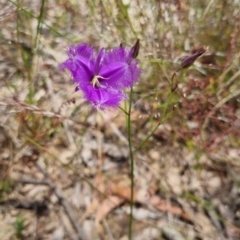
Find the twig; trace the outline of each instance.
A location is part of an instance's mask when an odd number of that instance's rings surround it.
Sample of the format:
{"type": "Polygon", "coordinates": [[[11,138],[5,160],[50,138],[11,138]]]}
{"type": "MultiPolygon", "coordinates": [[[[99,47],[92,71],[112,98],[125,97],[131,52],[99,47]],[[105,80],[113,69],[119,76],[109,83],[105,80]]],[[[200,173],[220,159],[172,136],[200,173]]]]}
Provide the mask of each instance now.
{"type": "Polygon", "coordinates": [[[111,232],[108,224],[106,220],[104,218],[102,222],[105,229],[107,233],[110,240],[115,240],[111,232]]]}
{"type": "Polygon", "coordinates": [[[128,145],[128,140],[126,138],[117,127],[114,123],[110,121],[109,116],[108,116],[103,112],[101,110],[100,114],[103,116],[104,120],[108,123],[106,124],[109,124],[113,131],[116,135],[117,136],[118,136],[121,141],[127,145],[128,145]]]}
{"type": "Polygon", "coordinates": [[[42,180],[28,179],[27,178],[25,179],[18,180],[18,183],[26,184],[41,185],[45,185],[49,186],[50,182],[47,180],[42,180]]]}
{"type": "Polygon", "coordinates": [[[71,207],[64,196],[60,188],[54,186],[49,175],[45,169],[38,163],[36,163],[36,165],[40,171],[44,174],[45,178],[47,179],[48,185],[54,193],[58,199],[60,203],[63,207],[73,227],[77,234],[79,240],[87,240],[87,238],[83,230],[77,223],[73,216],[71,207]]]}
{"type": "Polygon", "coordinates": [[[210,112],[209,112],[204,121],[201,128],[201,134],[203,137],[203,133],[204,131],[207,127],[211,118],[212,118],[216,110],[220,108],[227,102],[233,98],[238,96],[239,94],[240,96],[240,91],[239,89],[233,92],[229,95],[218,102],[210,112]]]}

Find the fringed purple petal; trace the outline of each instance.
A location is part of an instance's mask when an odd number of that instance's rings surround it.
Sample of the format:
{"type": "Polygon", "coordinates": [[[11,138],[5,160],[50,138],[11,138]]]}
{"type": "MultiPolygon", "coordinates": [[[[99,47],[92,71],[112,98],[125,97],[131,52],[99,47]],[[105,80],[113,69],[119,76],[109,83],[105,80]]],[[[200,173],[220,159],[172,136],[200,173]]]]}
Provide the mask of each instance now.
{"type": "Polygon", "coordinates": [[[127,66],[125,63],[118,62],[116,63],[112,63],[108,65],[102,67],[99,73],[99,74],[102,78],[101,80],[101,84],[115,88],[118,88],[122,86],[122,80],[124,77],[126,72],[127,66]]]}
{"type": "Polygon", "coordinates": [[[90,45],[83,43],[85,44],[73,45],[72,45],[69,47],[68,54],[70,58],[78,56],[81,56],[87,59],[91,59],[95,53],[95,51],[93,47],[89,46],[90,45]]]}
{"type": "Polygon", "coordinates": [[[89,66],[87,66],[84,64],[75,59],[69,59],[67,60],[61,64],[60,68],[62,69],[66,69],[65,68],[69,70],[72,76],[73,83],[84,84],[89,84],[91,81],[93,77],[93,71],[94,70],[90,69],[94,67],[89,64],[89,66]]]}
{"type": "Polygon", "coordinates": [[[72,59],[68,59],[60,65],[60,69],[68,69],[70,72],[72,76],[73,80],[74,83],[76,81],[74,80],[78,74],[79,68],[79,66],[77,62],[72,59]]]}
{"type": "Polygon", "coordinates": [[[122,46],[122,47],[115,48],[109,51],[104,60],[105,60],[102,65],[107,64],[114,62],[125,62],[127,63],[131,61],[131,58],[130,51],[126,49],[122,46]]]}
{"type": "Polygon", "coordinates": [[[82,72],[83,71],[87,72],[85,73],[92,77],[94,76],[94,62],[92,59],[91,61],[87,59],[82,57],[83,56],[76,56],[75,60],[77,63],[79,68],[82,68],[82,72]]]}
{"type": "Polygon", "coordinates": [[[99,74],[101,77],[105,78],[109,78],[109,77],[117,72],[121,72],[126,68],[127,64],[123,62],[113,62],[107,65],[105,65],[100,69],[99,74]]]}
{"type": "Polygon", "coordinates": [[[95,65],[93,54],[94,56],[94,49],[86,44],[80,44],[82,45],[72,46],[70,47],[68,53],[69,55],[69,59],[62,63],[60,67],[61,69],[66,68],[71,72],[73,80],[74,83],[83,84],[89,84],[89,83],[92,79],[94,75],[94,63],[95,65]]]}
{"type": "Polygon", "coordinates": [[[95,63],[95,71],[94,69],[95,75],[100,75],[98,74],[100,70],[100,68],[105,54],[105,50],[103,47],[99,52],[96,58],[95,63]]]}
{"type": "Polygon", "coordinates": [[[81,89],[84,93],[84,95],[85,99],[92,103],[93,105],[102,109],[103,109],[107,107],[111,107],[115,108],[115,107],[119,106],[120,102],[125,98],[125,95],[120,91],[113,90],[109,89],[99,88],[95,88],[91,85],[87,85],[89,86],[83,86],[85,87],[81,89]]]}
{"type": "MultiPolygon", "coordinates": [[[[104,70],[104,73],[109,66],[109,69],[112,65],[114,66],[118,64],[120,64],[117,66],[122,66],[121,70],[116,71],[116,73],[112,74],[112,77],[110,77],[109,82],[114,82],[114,81],[118,84],[122,85],[124,87],[131,87],[134,83],[138,81],[139,76],[141,72],[137,65],[138,64],[137,60],[131,58],[131,51],[127,50],[123,47],[119,47],[112,50],[106,54],[104,60],[102,64],[102,69],[100,72],[104,70]]],[[[111,71],[110,69],[109,72],[111,71]]]]}

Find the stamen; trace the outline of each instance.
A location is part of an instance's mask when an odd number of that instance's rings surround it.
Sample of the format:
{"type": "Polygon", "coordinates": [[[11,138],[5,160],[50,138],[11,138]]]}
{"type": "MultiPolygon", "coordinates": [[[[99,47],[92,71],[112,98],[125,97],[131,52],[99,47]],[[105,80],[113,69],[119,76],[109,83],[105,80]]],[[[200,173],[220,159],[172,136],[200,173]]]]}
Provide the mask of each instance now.
{"type": "Polygon", "coordinates": [[[95,86],[99,86],[100,84],[99,79],[98,81],[98,76],[94,76],[94,77],[91,82],[91,83],[95,89],[95,86]]]}
{"type": "Polygon", "coordinates": [[[97,87],[101,86],[100,81],[98,80],[103,79],[108,79],[101,76],[97,75],[95,76],[94,76],[90,83],[92,84],[95,89],[95,86],[99,86],[97,87]]]}

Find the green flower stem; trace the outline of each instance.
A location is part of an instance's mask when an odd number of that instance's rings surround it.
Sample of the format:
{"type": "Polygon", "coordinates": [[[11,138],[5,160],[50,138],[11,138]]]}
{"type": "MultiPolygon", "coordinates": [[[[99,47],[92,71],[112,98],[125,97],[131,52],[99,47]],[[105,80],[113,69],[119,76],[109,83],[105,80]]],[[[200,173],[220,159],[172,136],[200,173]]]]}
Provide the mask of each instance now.
{"type": "Polygon", "coordinates": [[[131,134],[131,113],[132,103],[133,89],[131,88],[129,96],[129,107],[127,117],[127,127],[128,143],[130,158],[130,170],[131,186],[131,190],[130,207],[129,226],[129,232],[128,237],[129,235],[129,240],[132,240],[132,236],[133,220],[133,213],[134,195],[134,156],[132,147],[131,134]]]}

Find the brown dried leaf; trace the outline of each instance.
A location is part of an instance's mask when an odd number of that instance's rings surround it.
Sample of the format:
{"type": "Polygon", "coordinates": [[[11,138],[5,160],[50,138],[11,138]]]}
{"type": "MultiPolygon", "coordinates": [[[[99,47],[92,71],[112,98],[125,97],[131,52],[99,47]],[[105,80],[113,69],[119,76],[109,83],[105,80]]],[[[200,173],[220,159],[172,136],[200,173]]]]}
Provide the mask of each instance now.
{"type": "Polygon", "coordinates": [[[93,198],[92,202],[91,203],[88,207],[86,211],[82,217],[80,221],[81,222],[83,222],[86,218],[92,214],[98,209],[100,204],[97,198],[93,198]]]}
{"type": "Polygon", "coordinates": [[[116,196],[110,196],[104,200],[98,207],[96,214],[96,226],[100,225],[99,224],[102,220],[109,212],[121,204],[125,201],[123,198],[116,196]]]}
{"type": "MultiPolygon", "coordinates": [[[[128,176],[123,177],[122,175],[120,179],[115,178],[108,186],[108,192],[112,195],[116,195],[128,201],[128,202],[131,201],[131,185],[130,180],[128,176]]],[[[141,187],[137,185],[137,183],[134,184],[136,184],[133,192],[133,202],[138,202],[145,203],[149,198],[149,189],[139,188],[141,187]]]]}
{"type": "Polygon", "coordinates": [[[159,197],[155,195],[150,198],[150,203],[157,209],[164,212],[169,212],[176,216],[180,217],[188,221],[190,221],[191,220],[189,215],[186,213],[179,207],[171,205],[172,204],[166,201],[167,200],[162,199],[159,197]]]}
{"type": "MultiPolygon", "coordinates": [[[[125,187],[117,185],[118,186],[115,186],[111,188],[111,192],[115,195],[116,195],[126,200],[130,201],[131,199],[131,188],[129,187],[125,187]]],[[[134,200],[132,201],[136,202],[137,199],[136,198],[137,192],[135,188],[134,190],[134,200]]]]}

